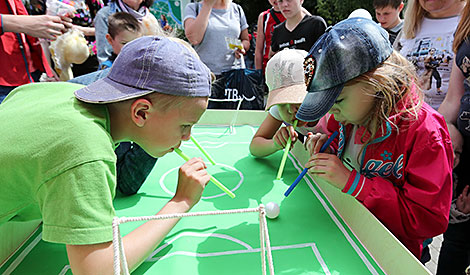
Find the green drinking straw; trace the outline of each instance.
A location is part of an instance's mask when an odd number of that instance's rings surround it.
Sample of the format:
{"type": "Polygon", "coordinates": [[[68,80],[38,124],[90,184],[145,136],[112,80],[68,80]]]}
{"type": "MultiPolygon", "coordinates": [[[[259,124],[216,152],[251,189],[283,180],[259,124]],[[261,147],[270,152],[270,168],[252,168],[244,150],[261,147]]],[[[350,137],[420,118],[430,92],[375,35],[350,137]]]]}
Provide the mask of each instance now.
{"type": "MultiPolygon", "coordinates": [[[[289,138],[286,145],[282,159],[280,165],[276,179],[276,180],[280,180],[283,172],[287,157],[290,150],[292,140],[293,139],[289,138]]],[[[293,124],[294,129],[294,131],[297,126],[298,120],[295,120],[293,124]]]]}
{"type": "MultiPolygon", "coordinates": [[[[211,175],[210,181],[212,182],[219,188],[227,194],[232,198],[235,198],[235,194],[232,192],[216,179],[212,176],[211,175]]],[[[174,151],[182,158],[186,161],[190,160],[191,159],[178,148],[175,148],[174,151]]]]}
{"type": "Polygon", "coordinates": [[[206,157],[213,165],[216,165],[215,161],[212,158],[203,147],[199,144],[195,138],[191,135],[190,138],[191,140],[198,148],[206,157]]]}

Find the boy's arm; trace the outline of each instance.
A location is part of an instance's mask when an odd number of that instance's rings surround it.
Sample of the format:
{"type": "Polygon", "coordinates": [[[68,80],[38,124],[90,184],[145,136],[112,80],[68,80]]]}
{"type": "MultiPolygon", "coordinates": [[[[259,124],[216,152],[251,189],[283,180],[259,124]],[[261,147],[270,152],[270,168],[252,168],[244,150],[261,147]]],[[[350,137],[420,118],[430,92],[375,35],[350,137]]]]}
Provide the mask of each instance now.
{"type": "Polygon", "coordinates": [[[263,54],[265,42],[264,28],[263,25],[263,13],[260,13],[259,18],[258,16],[257,31],[256,41],[255,54],[255,69],[262,69],[263,63],[263,54]]]}
{"type": "MultiPolygon", "coordinates": [[[[175,195],[157,214],[168,214],[188,212],[200,199],[202,192],[210,177],[205,170],[206,166],[201,158],[193,158],[180,167],[179,173],[178,186],[175,195]]],[[[131,270],[136,269],[160,243],[180,219],[167,219],[165,220],[152,220],[145,223],[124,237],[123,241],[126,253],[128,264],[131,270]]],[[[70,265],[74,274],[113,274],[113,251],[112,242],[86,245],[67,245],[67,251],[70,265]]]]}

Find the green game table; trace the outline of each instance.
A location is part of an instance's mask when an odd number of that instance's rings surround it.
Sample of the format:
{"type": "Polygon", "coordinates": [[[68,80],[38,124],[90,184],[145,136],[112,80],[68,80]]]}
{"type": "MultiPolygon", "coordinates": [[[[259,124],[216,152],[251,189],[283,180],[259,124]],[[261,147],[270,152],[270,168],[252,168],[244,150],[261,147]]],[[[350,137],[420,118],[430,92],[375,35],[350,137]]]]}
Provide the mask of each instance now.
{"type": "MultiPolygon", "coordinates": [[[[248,147],[250,140],[267,113],[259,111],[208,110],[193,131],[193,135],[215,160],[217,164],[212,166],[207,160],[208,172],[236,194],[236,198],[231,198],[210,182],[206,188],[201,200],[190,212],[198,212],[253,208],[272,201],[279,204],[281,211],[277,219],[267,221],[275,274],[431,274],[372,214],[353,198],[322,182],[315,183],[310,177],[306,176],[286,199],[283,194],[301,171],[308,157],[301,144],[296,143],[288,157],[281,182],[274,181],[283,152],[278,152],[267,158],[259,159],[250,156],[248,147]]],[[[262,274],[260,247],[259,213],[240,213],[228,215],[217,215],[183,218],[154,252],[133,274],[262,274]]],[[[0,248],[4,260],[0,270],[0,274],[71,274],[64,245],[47,243],[41,240],[41,228],[38,220],[27,223],[10,223],[0,226],[0,248]]],[[[178,168],[185,162],[175,153],[171,153],[159,159],[139,193],[133,196],[116,198],[114,204],[118,216],[123,217],[153,216],[175,192],[178,168]]],[[[189,157],[204,156],[192,142],[184,142],[181,148],[189,157]]],[[[143,222],[132,222],[120,225],[121,235],[125,235],[143,222]]]]}

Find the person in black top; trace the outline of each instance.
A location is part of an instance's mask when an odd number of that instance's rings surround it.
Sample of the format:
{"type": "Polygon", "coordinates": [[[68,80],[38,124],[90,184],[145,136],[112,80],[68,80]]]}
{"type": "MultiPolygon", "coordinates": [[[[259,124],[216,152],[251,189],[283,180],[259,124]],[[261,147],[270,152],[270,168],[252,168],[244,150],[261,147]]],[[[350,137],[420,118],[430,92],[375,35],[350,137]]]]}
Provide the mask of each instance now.
{"type": "Polygon", "coordinates": [[[285,21],[275,27],[273,32],[270,53],[270,57],[274,55],[277,52],[285,48],[297,49],[301,49],[308,52],[313,45],[321,35],[325,32],[327,25],[325,21],[322,17],[313,15],[308,15],[302,7],[302,0],[292,0],[288,1],[284,0],[279,0],[278,4],[282,13],[286,19],[285,21]]]}

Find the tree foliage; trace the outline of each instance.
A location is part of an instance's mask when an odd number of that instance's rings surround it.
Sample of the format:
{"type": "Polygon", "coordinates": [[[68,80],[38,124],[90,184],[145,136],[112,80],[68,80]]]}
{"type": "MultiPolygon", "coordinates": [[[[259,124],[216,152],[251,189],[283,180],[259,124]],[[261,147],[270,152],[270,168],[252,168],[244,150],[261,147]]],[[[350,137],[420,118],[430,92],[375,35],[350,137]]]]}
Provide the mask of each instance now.
{"type": "MultiPolygon", "coordinates": [[[[319,15],[325,19],[328,25],[332,25],[348,17],[348,16],[354,9],[363,8],[369,11],[374,18],[374,11],[371,0],[304,0],[303,6],[310,12],[315,15],[319,15]]],[[[267,0],[235,0],[233,1],[241,5],[245,13],[249,25],[256,24],[258,16],[261,12],[271,7],[267,0]]]]}
{"type": "Polygon", "coordinates": [[[316,9],[316,14],[322,16],[326,21],[328,25],[333,25],[342,20],[348,17],[349,14],[356,9],[361,8],[365,9],[369,11],[373,17],[375,13],[372,5],[372,1],[356,0],[351,0],[347,1],[341,0],[317,0],[316,9]]]}

